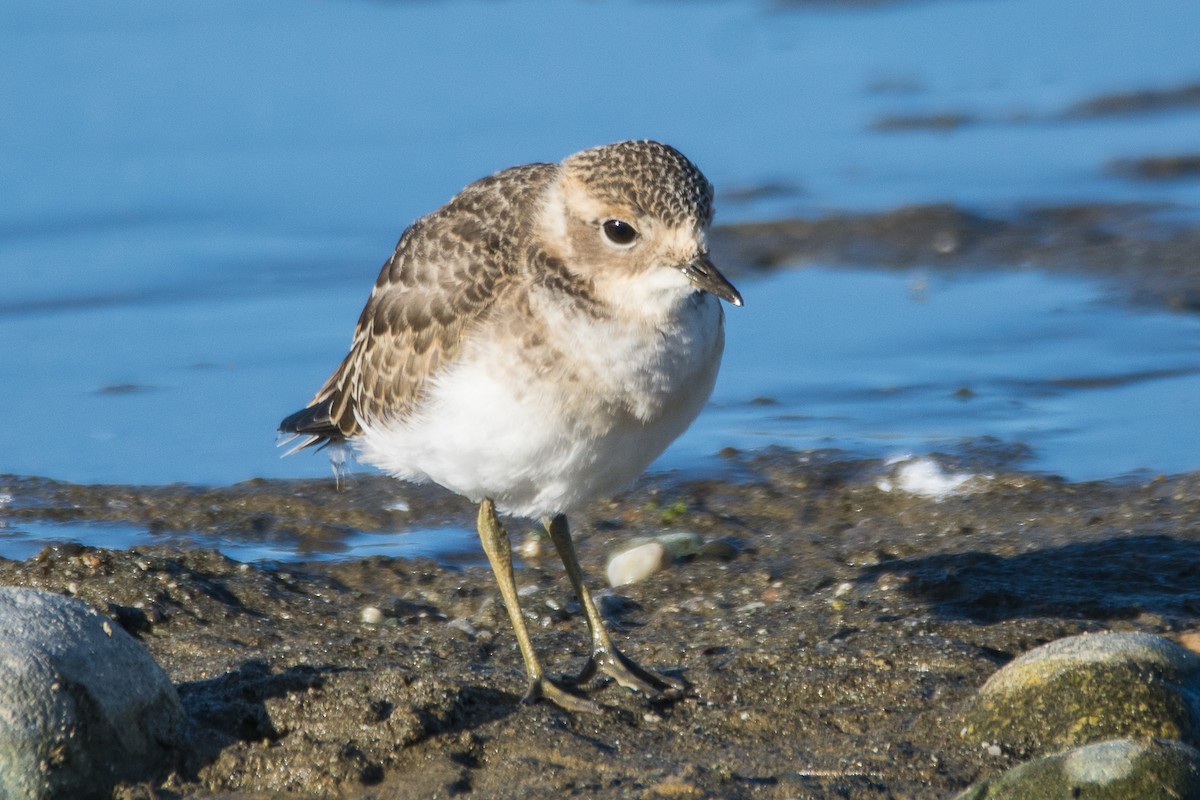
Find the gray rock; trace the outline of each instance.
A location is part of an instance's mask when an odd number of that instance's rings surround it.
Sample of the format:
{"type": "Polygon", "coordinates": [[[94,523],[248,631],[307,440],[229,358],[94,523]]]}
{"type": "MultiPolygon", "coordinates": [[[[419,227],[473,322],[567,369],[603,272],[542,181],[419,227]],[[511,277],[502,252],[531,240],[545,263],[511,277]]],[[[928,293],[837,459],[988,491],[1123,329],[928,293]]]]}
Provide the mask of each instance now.
{"type": "Polygon", "coordinates": [[[672,559],[685,558],[694,555],[700,550],[704,543],[703,537],[693,532],[673,532],[663,534],[653,537],[653,541],[660,543],[672,559]]]}
{"type": "Polygon", "coordinates": [[[963,736],[972,741],[997,744],[1019,755],[1038,755],[1099,741],[1126,737],[1176,739],[1195,745],[1200,737],[1200,657],[1163,638],[1141,633],[1111,633],[1076,636],[1058,640],[1022,655],[989,678],[966,709],[963,736]]]}
{"type": "Polygon", "coordinates": [[[956,800],[1130,800],[1200,800],[1200,751],[1176,741],[1120,739],[1093,744],[1052,755],[1015,767],[999,776],[979,783],[959,795],[956,800]]]}
{"type": "Polygon", "coordinates": [[[696,552],[697,558],[703,558],[714,559],[722,561],[732,561],[738,554],[738,549],[732,542],[727,539],[717,539],[704,543],[696,552]]]}
{"type": "Polygon", "coordinates": [[[140,644],[116,624],[80,600],[32,589],[0,587],[0,796],[8,800],[108,797],[116,782],[143,780],[169,768],[187,717],[166,674],[140,644]]]}

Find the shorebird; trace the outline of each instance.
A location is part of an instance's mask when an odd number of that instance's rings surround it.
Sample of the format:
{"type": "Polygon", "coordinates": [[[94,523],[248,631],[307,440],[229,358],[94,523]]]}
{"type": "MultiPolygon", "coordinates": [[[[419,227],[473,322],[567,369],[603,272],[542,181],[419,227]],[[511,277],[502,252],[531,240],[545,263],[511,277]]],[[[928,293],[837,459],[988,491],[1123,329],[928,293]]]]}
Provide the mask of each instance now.
{"type": "Polygon", "coordinates": [[[709,259],[706,235],[712,219],[713,188],[698,168],[674,148],[652,141],[627,141],[580,151],[559,162],[512,167],[468,185],[443,207],[417,220],[406,230],[380,273],[356,327],[349,353],[305,408],[282,420],[280,430],[299,440],[292,452],[308,446],[349,443],[362,461],[406,481],[437,483],[478,503],[478,532],[516,635],[528,677],[525,701],[548,700],[570,711],[598,711],[599,704],[548,679],[538,659],[519,606],[509,539],[496,513],[541,519],[581,603],[591,637],[591,655],[574,685],[590,681],[598,672],[652,698],[678,697],[684,685],[638,666],[614,646],[583,579],[565,514],[628,485],[692,423],[712,391],[724,346],[722,299],[740,307],[741,296],[709,259]]]}

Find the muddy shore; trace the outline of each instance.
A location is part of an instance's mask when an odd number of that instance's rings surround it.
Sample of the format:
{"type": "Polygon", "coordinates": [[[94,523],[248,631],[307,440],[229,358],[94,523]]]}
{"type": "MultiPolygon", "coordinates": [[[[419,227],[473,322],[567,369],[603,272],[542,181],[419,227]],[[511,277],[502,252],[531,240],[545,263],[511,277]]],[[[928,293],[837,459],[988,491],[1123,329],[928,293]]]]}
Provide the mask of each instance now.
{"type": "MultiPolygon", "coordinates": [[[[76,595],[107,613],[141,640],[174,680],[192,722],[189,746],[172,776],[120,790],[126,798],[393,797],[551,797],[944,798],[1017,762],[1015,755],[962,740],[963,704],[988,676],[1017,655],[1057,638],[1088,631],[1142,631],[1179,639],[1200,624],[1200,473],[1080,484],[1021,471],[1022,448],[983,440],[941,459],[944,466],[984,475],[968,493],[937,500],[885,489],[886,465],[837,452],[726,452],[722,471],[703,479],[650,475],[620,498],[596,504],[571,520],[592,587],[600,588],[606,558],[631,537],[687,530],[719,544],[709,555],[682,560],[644,582],[603,593],[602,606],[624,650],[644,664],[687,680],[692,692],[681,701],[655,705],[614,685],[594,688],[605,715],[571,715],[546,705],[522,706],[523,667],[494,583],[481,558],[459,566],[388,558],[245,565],[203,548],[155,547],[119,551],[60,544],[24,561],[0,560],[0,582],[76,595]],[[365,608],[380,609],[382,622],[363,623],[365,608]]],[[[1097,205],[1026,210],[1000,219],[944,205],[726,227],[716,231],[713,245],[732,273],[812,262],[957,270],[1024,268],[1078,271],[1107,278],[1129,298],[1191,312],[1200,307],[1200,230],[1156,209],[1097,205]]],[[[334,552],[350,533],[473,525],[474,509],[447,493],[359,473],[340,492],[332,481],[252,481],[232,486],[79,486],[42,478],[0,476],[0,523],[15,528],[25,521],[134,524],[165,535],[187,532],[279,544],[296,552],[334,552]]],[[[524,557],[517,574],[538,649],[552,674],[573,673],[586,657],[585,626],[559,563],[522,520],[509,528],[524,557]]]]}
{"type": "Polygon", "coordinates": [[[1200,229],[1191,212],[1164,206],[1094,203],[1070,205],[1030,205],[1002,213],[986,213],[949,204],[913,205],[875,213],[834,213],[821,216],[731,225],[715,228],[712,238],[714,255],[731,273],[818,264],[893,269],[918,268],[949,273],[1017,269],[1070,273],[1108,281],[1116,295],[1181,311],[1200,310],[1200,229]]]}
{"type": "MultiPolygon", "coordinates": [[[[523,669],[491,576],[484,567],[454,568],[387,558],[271,566],[239,564],[211,551],[150,548],[122,552],[61,545],[23,562],[0,561],[0,582],[73,594],[106,611],[143,642],[176,683],[194,724],[192,750],[163,785],[127,788],[126,797],[268,797],[284,792],[323,797],[426,797],[469,793],[489,797],[944,797],[1016,762],[1011,755],[965,743],[960,737],[962,703],[1002,664],[1037,645],[1083,631],[1138,630],[1175,637],[1200,625],[1200,473],[1128,484],[1072,484],[998,468],[972,493],[937,501],[879,488],[884,466],[836,453],[728,454],[729,478],[691,481],[655,476],[617,500],[596,505],[574,520],[582,561],[598,587],[605,557],[627,537],[682,529],[731,544],[724,557],[682,561],[645,582],[606,593],[602,605],[626,650],[648,665],[686,679],[693,689],[685,700],[657,706],[613,685],[594,691],[607,714],[573,716],[547,705],[519,706],[523,669]],[[382,625],[360,621],[368,605],[385,611],[382,625]]],[[[114,505],[111,490],[6,478],[10,515],[38,514],[39,502],[71,503],[84,514],[93,501],[144,518],[206,507],[214,525],[303,528],[319,511],[368,523],[359,510],[402,499],[411,524],[450,520],[469,525],[472,509],[445,495],[362,476],[339,494],[318,483],[263,482],[203,492],[186,487],[128,488],[114,505]]],[[[584,625],[557,560],[530,546],[518,576],[539,651],[554,674],[573,672],[586,654],[584,625]]],[[[521,543],[528,528],[514,522],[513,537],[521,543]]]]}

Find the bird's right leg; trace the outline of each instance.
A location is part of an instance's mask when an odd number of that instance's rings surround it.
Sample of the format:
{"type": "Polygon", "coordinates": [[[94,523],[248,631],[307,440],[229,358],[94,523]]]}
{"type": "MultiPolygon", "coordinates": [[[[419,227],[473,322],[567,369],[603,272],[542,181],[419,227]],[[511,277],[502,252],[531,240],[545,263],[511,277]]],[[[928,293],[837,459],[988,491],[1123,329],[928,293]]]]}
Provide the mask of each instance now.
{"type": "Polygon", "coordinates": [[[523,702],[530,703],[545,699],[568,711],[599,713],[602,707],[592,701],[565,691],[545,676],[532,644],[531,639],[520,608],[512,566],[511,544],[508,536],[497,517],[493,500],[485,498],[480,504],[477,523],[478,532],[498,585],[503,601],[508,612],[527,671],[529,683],[523,702]]]}

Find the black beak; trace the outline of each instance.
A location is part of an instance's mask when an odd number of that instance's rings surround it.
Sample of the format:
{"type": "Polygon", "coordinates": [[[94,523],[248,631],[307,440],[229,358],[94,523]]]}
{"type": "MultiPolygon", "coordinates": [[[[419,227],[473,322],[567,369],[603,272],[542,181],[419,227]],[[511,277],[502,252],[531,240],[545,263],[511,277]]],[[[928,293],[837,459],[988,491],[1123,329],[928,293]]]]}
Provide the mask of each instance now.
{"type": "Polygon", "coordinates": [[[682,270],[693,285],[702,290],[710,293],[736,306],[743,306],[743,301],[739,292],[708,259],[707,255],[701,255],[691,262],[682,266],[682,270]]]}

